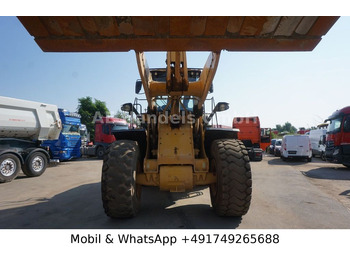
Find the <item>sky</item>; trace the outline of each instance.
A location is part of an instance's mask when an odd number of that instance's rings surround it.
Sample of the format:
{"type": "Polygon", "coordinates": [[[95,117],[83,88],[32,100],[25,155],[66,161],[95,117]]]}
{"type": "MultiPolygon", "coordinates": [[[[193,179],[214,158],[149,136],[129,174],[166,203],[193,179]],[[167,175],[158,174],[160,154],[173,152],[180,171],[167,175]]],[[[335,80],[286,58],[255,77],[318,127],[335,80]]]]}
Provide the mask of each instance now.
{"type": "MultiPolygon", "coordinates": [[[[297,128],[303,127],[308,128],[320,124],[336,110],[350,105],[350,51],[348,46],[350,41],[350,16],[340,18],[312,52],[232,52],[222,51],[220,61],[214,81],[214,93],[207,98],[214,96],[215,102],[229,102],[230,110],[218,113],[219,124],[231,126],[233,117],[246,116],[259,116],[262,127],[274,128],[278,124],[289,122],[297,128]]],[[[116,113],[124,102],[133,102],[136,96],[134,92],[135,82],[139,77],[134,51],[115,53],[44,53],[15,16],[0,16],[0,96],[4,96],[53,104],[74,112],[78,105],[78,98],[89,96],[106,102],[111,113],[116,113]]],[[[203,67],[209,52],[189,52],[187,56],[188,67],[203,67]]],[[[145,54],[150,67],[165,67],[165,52],[151,52],[145,54]]],[[[142,94],[137,98],[145,98],[142,94]]]]}

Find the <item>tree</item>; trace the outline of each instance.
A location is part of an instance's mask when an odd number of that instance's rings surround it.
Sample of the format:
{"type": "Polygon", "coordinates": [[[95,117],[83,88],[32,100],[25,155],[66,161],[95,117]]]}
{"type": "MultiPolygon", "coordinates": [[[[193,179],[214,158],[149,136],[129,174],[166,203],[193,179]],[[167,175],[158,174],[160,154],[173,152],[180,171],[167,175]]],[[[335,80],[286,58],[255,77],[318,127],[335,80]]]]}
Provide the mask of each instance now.
{"type": "Polygon", "coordinates": [[[276,129],[277,129],[279,133],[285,132],[292,133],[290,134],[296,133],[297,130],[291,123],[287,122],[282,126],[280,125],[276,125],[276,129]]]}
{"type": "Polygon", "coordinates": [[[95,131],[94,122],[95,115],[99,112],[99,115],[106,116],[110,114],[105,102],[95,99],[93,100],[91,97],[87,96],[88,97],[83,97],[78,99],[79,103],[78,108],[77,107],[78,112],[81,116],[81,123],[86,125],[87,129],[90,134],[90,140],[94,140],[95,131]]]}
{"type": "Polygon", "coordinates": [[[283,131],[282,126],[278,124],[277,126],[276,124],[276,128],[278,132],[282,132],[283,131]]]}
{"type": "Polygon", "coordinates": [[[127,112],[123,112],[118,110],[116,114],[113,116],[116,118],[125,119],[129,124],[130,120],[130,116],[127,112]]]}
{"type": "Polygon", "coordinates": [[[139,119],[136,118],[131,116],[130,115],[129,113],[120,111],[118,110],[116,114],[114,116],[115,118],[119,118],[124,119],[130,124],[132,119],[133,124],[139,125],[140,123],[139,119]]]}

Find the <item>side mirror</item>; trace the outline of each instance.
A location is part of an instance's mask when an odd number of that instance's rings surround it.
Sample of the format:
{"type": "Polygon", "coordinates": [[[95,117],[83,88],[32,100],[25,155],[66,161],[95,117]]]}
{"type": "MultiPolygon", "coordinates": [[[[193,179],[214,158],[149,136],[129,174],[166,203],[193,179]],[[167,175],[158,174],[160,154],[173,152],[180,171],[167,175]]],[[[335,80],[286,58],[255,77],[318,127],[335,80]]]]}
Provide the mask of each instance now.
{"type": "Polygon", "coordinates": [[[121,110],[127,112],[131,115],[132,113],[136,113],[134,114],[139,115],[139,113],[135,107],[134,107],[132,103],[126,103],[121,106],[121,110]]]}
{"type": "Polygon", "coordinates": [[[138,94],[140,93],[142,86],[142,81],[141,80],[137,80],[135,86],[135,93],[138,94]]]}
{"type": "Polygon", "coordinates": [[[216,105],[214,109],[215,112],[219,112],[228,110],[229,108],[229,103],[225,102],[220,102],[217,104],[216,105]]]}
{"type": "Polygon", "coordinates": [[[126,103],[122,105],[121,108],[122,111],[129,112],[130,113],[131,112],[133,107],[132,103],[126,103]]]}
{"type": "Polygon", "coordinates": [[[229,103],[225,102],[219,102],[215,107],[211,114],[205,119],[206,123],[209,123],[210,122],[212,118],[215,114],[217,112],[225,111],[225,110],[229,109],[229,103]]]}

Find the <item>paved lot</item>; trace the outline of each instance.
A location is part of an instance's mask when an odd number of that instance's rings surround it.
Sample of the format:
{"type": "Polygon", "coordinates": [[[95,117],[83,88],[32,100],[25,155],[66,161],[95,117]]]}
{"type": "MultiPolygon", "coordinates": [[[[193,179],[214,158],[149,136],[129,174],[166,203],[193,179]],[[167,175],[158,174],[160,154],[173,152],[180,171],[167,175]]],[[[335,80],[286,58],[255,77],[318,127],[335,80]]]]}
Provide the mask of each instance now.
{"type": "Polygon", "coordinates": [[[290,161],[284,162],[274,156],[265,155],[262,162],[252,162],[253,180],[253,196],[250,211],[241,218],[227,218],[217,217],[211,210],[209,192],[207,188],[202,187],[186,193],[175,193],[161,192],[156,188],[144,188],[142,194],[141,210],[137,217],[130,219],[122,219],[112,220],[105,215],[102,206],[100,190],[100,180],[102,164],[102,160],[88,159],[61,163],[55,167],[50,167],[41,177],[29,178],[21,174],[17,179],[9,183],[0,184],[0,228],[4,229],[51,228],[84,228],[88,229],[121,228],[179,229],[184,228],[214,229],[239,228],[251,229],[269,228],[273,229],[296,228],[350,228],[350,170],[340,165],[323,162],[315,157],[311,163],[299,161],[290,161]]]}

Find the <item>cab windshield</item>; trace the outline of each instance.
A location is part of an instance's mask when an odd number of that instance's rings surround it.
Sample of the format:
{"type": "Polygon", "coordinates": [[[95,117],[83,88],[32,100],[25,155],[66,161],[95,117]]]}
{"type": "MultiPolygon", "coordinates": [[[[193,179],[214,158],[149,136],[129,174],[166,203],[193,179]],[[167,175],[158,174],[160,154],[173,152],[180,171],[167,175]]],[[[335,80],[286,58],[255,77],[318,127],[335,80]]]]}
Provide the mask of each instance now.
{"type": "Polygon", "coordinates": [[[88,137],[88,133],[86,129],[80,129],[80,135],[82,140],[86,140],[88,137]]]}
{"type": "Polygon", "coordinates": [[[71,135],[80,135],[80,126],[78,125],[74,125],[64,124],[62,130],[62,134],[71,135]]]}
{"type": "Polygon", "coordinates": [[[342,120],[342,118],[338,118],[330,120],[330,124],[329,124],[327,129],[327,133],[336,133],[340,131],[342,120]]]}
{"type": "MultiPolygon", "coordinates": [[[[191,96],[183,96],[181,99],[182,106],[181,104],[180,106],[180,110],[184,110],[183,106],[187,109],[185,110],[192,112],[193,110],[194,105],[197,104],[197,99],[191,96]]],[[[158,111],[163,111],[166,107],[168,111],[172,110],[170,104],[167,108],[168,101],[168,97],[157,97],[155,101],[158,109],[158,111]]]]}
{"type": "Polygon", "coordinates": [[[114,124],[116,125],[112,125],[112,133],[113,131],[124,130],[128,130],[128,125],[120,125],[114,124]]]}
{"type": "Polygon", "coordinates": [[[129,129],[127,124],[117,124],[111,123],[109,124],[104,124],[103,127],[103,133],[107,135],[111,135],[114,131],[125,130],[129,129]]]}

